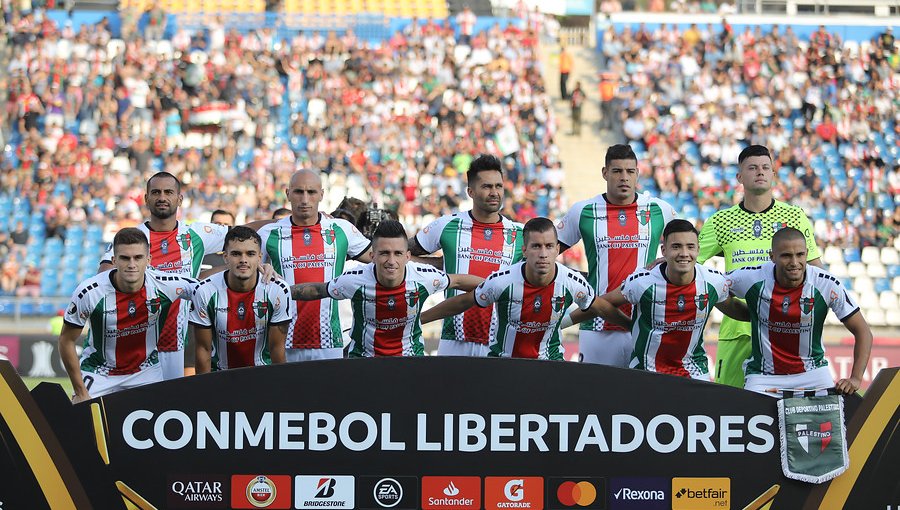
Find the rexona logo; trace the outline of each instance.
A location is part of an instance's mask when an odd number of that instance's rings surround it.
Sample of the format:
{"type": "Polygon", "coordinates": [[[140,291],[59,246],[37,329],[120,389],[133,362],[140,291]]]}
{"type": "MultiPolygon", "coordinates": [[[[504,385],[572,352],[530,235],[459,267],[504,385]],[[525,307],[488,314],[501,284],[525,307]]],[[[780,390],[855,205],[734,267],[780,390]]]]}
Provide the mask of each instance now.
{"type": "Polygon", "coordinates": [[[357,485],[356,502],[357,508],[378,510],[388,508],[395,510],[410,510],[418,508],[418,481],[417,477],[405,476],[378,477],[366,476],[358,478],[357,485]]]}
{"type": "Polygon", "coordinates": [[[181,475],[168,478],[168,487],[167,508],[177,509],[228,508],[226,497],[228,490],[228,480],[226,476],[181,475]]]}
{"type": "Polygon", "coordinates": [[[481,506],[481,478],[465,476],[427,476],[422,478],[422,510],[479,510],[481,506]]]}
{"type": "Polygon", "coordinates": [[[612,478],[610,482],[610,510],[669,510],[670,481],[668,478],[659,478],[649,477],[647,478],[612,478]]]}
{"type": "Polygon", "coordinates": [[[672,478],[672,510],[711,510],[730,509],[730,478],[672,478]]]}
{"type": "Polygon", "coordinates": [[[606,509],[606,484],[604,478],[550,478],[547,486],[549,492],[547,500],[549,509],[583,509],[602,510],[606,509]]]}
{"type": "Polygon", "coordinates": [[[543,510],[544,494],[543,488],[544,482],[543,477],[485,477],[485,510],[505,509],[522,509],[543,510]]]}
{"type": "Polygon", "coordinates": [[[316,509],[321,508],[350,509],[355,508],[355,477],[348,475],[298,475],[295,479],[295,509],[316,509]]]}
{"type": "Polygon", "coordinates": [[[231,507],[237,509],[256,509],[260,508],[273,509],[291,509],[291,477],[287,475],[233,475],[231,479],[231,507]]]}

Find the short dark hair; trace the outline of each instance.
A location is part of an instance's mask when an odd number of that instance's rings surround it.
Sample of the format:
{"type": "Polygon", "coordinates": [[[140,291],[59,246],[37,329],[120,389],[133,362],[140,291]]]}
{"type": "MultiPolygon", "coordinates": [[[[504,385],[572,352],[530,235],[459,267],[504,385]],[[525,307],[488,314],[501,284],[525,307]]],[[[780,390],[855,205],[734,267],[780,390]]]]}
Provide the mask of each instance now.
{"type": "Polygon", "coordinates": [[[487,171],[496,171],[502,173],[502,165],[500,160],[496,156],[488,154],[481,154],[471,162],[468,170],[466,174],[467,181],[469,186],[478,179],[478,174],[487,171]]]}
{"type": "Polygon", "coordinates": [[[552,230],[556,236],[557,232],[555,226],[552,221],[545,217],[535,217],[526,222],[523,229],[523,239],[526,244],[530,233],[544,233],[552,230]]]}
{"type": "Polygon", "coordinates": [[[174,180],[176,184],[176,190],[180,195],[182,185],[181,181],[174,175],[168,172],[164,171],[160,171],[151,176],[147,181],[146,186],[148,193],[153,180],[159,178],[170,178],[174,180]]]}
{"type": "Polygon", "coordinates": [[[362,214],[366,211],[368,207],[366,203],[359,199],[351,197],[345,197],[331,215],[336,218],[344,219],[355,225],[362,214]]]}
{"type": "Polygon", "coordinates": [[[261,249],[261,238],[258,233],[249,227],[243,226],[236,226],[229,229],[224,240],[224,248],[226,251],[228,246],[231,241],[240,242],[253,239],[261,249]]]}
{"type": "Polygon", "coordinates": [[[398,220],[386,219],[381,221],[380,221],[373,234],[373,242],[380,238],[402,238],[403,240],[408,242],[408,236],[405,227],[398,220]]]}
{"type": "Polygon", "coordinates": [[[802,240],[805,244],[806,239],[803,233],[798,229],[790,227],[786,227],[778,230],[772,237],[772,244],[773,250],[776,243],[793,240],[802,240]]]}
{"type": "Polygon", "coordinates": [[[669,235],[677,233],[692,232],[696,235],[699,235],[697,230],[691,222],[684,219],[672,219],[665,227],[663,231],[663,239],[665,243],[669,235]]]}
{"type": "Polygon", "coordinates": [[[748,157],[764,156],[768,157],[771,161],[773,159],[770,152],[768,148],[762,145],[750,145],[741,151],[738,157],[738,163],[739,165],[745,161],[748,157]]]}
{"type": "Polygon", "coordinates": [[[612,160],[632,160],[637,161],[637,157],[631,146],[627,144],[617,144],[609,147],[605,156],[604,166],[609,167],[612,160]]]}
{"type": "Polygon", "coordinates": [[[118,231],[114,237],[113,244],[114,253],[116,247],[124,245],[142,245],[146,247],[149,252],[149,242],[147,237],[144,232],[136,228],[128,227],[129,228],[124,228],[118,231]]]}
{"type": "Polygon", "coordinates": [[[273,212],[272,219],[277,219],[280,217],[291,215],[291,210],[283,207],[277,209],[273,212]]]}
{"type": "Polygon", "coordinates": [[[223,209],[216,209],[218,210],[214,210],[211,214],[211,218],[216,216],[219,215],[226,215],[230,216],[233,220],[235,219],[235,215],[232,213],[223,209]]]}

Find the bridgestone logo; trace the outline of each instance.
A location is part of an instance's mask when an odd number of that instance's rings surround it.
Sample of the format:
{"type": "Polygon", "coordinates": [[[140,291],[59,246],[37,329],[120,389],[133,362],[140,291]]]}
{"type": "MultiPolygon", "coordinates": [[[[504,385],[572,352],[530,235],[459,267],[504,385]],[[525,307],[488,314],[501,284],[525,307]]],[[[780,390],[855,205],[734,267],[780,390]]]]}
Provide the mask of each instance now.
{"type": "Polygon", "coordinates": [[[328,500],[324,501],[318,500],[308,500],[303,502],[303,507],[346,507],[348,506],[346,501],[338,500],[328,500]]]}
{"type": "Polygon", "coordinates": [[[616,494],[616,499],[643,501],[663,501],[665,498],[664,492],[660,490],[655,491],[649,490],[634,490],[627,488],[623,488],[618,492],[616,494]]]}
{"type": "Polygon", "coordinates": [[[428,501],[430,506],[466,506],[466,507],[474,505],[474,499],[470,498],[437,498],[429,497],[428,501]]]}

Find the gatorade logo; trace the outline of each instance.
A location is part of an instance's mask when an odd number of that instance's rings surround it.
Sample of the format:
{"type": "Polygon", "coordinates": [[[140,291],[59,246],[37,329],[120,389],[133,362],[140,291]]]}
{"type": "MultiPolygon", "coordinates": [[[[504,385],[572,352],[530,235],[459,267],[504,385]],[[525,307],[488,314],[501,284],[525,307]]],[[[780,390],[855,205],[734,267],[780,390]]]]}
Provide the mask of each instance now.
{"type": "Polygon", "coordinates": [[[730,488],[730,478],[672,478],[672,510],[714,510],[729,509],[731,493],[730,488]]]}
{"type": "Polygon", "coordinates": [[[543,510],[544,493],[543,489],[544,481],[542,477],[485,477],[485,510],[518,509],[543,510]]]}

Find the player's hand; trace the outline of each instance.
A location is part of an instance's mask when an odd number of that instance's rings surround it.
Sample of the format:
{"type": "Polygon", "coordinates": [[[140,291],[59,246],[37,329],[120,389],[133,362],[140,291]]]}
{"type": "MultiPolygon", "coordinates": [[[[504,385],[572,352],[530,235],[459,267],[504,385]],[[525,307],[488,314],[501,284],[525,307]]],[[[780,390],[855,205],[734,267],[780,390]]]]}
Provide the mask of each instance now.
{"type": "Polygon", "coordinates": [[[90,395],[86,392],[82,394],[76,393],[72,398],[72,403],[75,404],[85,401],[86,401],[91,399],[90,395]]]}
{"type": "Polygon", "coordinates": [[[277,279],[281,279],[281,276],[277,273],[272,265],[267,263],[261,265],[259,269],[262,276],[262,281],[267,282],[275,281],[277,279]]]}
{"type": "Polygon", "coordinates": [[[860,378],[856,377],[847,378],[841,379],[836,383],[835,388],[838,391],[843,394],[848,395],[855,393],[859,389],[861,382],[860,378]]]}
{"type": "Polygon", "coordinates": [[[660,264],[665,261],[665,257],[660,257],[651,262],[645,266],[645,269],[649,270],[660,264]]]}

